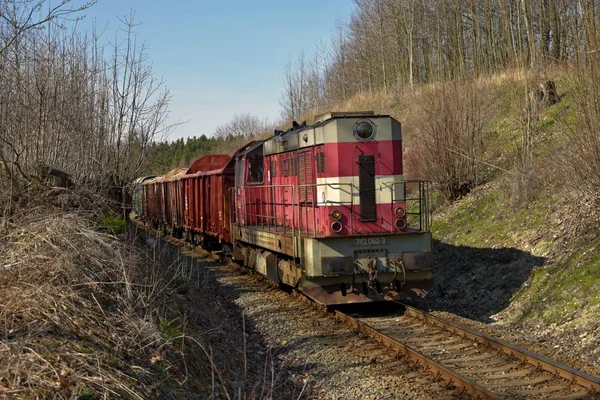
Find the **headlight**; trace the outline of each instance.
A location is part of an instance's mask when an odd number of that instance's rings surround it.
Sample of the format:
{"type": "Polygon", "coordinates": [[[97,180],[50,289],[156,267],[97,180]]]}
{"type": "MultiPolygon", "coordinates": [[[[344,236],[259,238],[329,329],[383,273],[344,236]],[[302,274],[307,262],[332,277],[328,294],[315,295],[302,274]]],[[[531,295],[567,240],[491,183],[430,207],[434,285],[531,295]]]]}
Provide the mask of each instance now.
{"type": "Polygon", "coordinates": [[[342,230],[343,226],[341,222],[337,221],[335,221],[331,224],[331,228],[334,232],[338,233],[342,230]]]}
{"type": "Polygon", "coordinates": [[[367,120],[360,120],[355,124],[354,129],[354,134],[357,139],[361,141],[368,141],[373,139],[375,135],[375,127],[373,123],[367,120]]]}
{"type": "Polygon", "coordinates": [[[342,213],[338,210],[333,210],[331,213],[331,217],[336,221],[340,220],[342,216],[342,213]]]}
{"type": "Polygon", "coordinates": [[[406,228],[406,221],[404,219],[400,218],[398,218],[395,222],[395,226],[396,226],[398,230],[402,230],[402,229],[406,228]]]}
{"type": "Polygon", "coordinates": [[[405,216],[406,212],[405,208],[404,208],[401,206],[398,207],[394,210],[396,216],[400,218],[405,216]]]}

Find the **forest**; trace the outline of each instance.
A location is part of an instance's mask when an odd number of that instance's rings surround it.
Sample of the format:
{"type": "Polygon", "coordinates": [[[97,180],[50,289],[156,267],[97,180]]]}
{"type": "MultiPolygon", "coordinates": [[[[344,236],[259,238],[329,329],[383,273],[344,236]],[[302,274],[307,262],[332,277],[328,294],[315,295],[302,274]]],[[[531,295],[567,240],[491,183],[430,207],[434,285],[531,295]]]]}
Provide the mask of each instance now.
{"type": "Polygon", "coordinates": [[[173,167],[187,165],[191,159],[210,151],[231,153],[245,141],[270,135],[274,128],[288,128],[293,120],[310,122],[314,115],[332,110],[353,109],[372,109],[380,113],[390,113],[406,124],[406,175],[430,178],[446,199],[453,200],[466,193],[483,180],[497,172],[508,171],[514,176],[516,189],[526,200],[531,194],[531,178],[535,173],[535,142],[541,127],[540,116],[543,110],[562,98],[556,92],[554,79],[560,76],[563,93],[570,92],[572,108],[583,118],[563,118],[565,136],[569,143],[556,159],[577,189],[590,194],[600,189],[600,113],[594,101],[600,88],[600,5],[596,0],[542,0],[536,1],[514,0],[356,0],[353,13],[347,21],[339,21],[328,43],[317,43],[313,52],[301,52],[295,61],[289,62],[282,77],[281,119],[269,122],[247,114],[236,115],[210,136],[154,145],[158,161],[148,172],[159,173],[173,167]],[[490,133],[489,123],[498,99],[506,95],[511,95],[518,110],[509,163],[490,155],[490,143],[482,138],[490,133]],[[497,94],[485,89],[486,82],[514,76],[512,92],[497,94]],[[406,114],[410,98],[417,106],[406,114]],[[198,141],[211,144],[199,149],[198,141]]]}
{"type": "Polygon", "coordinates": [[[576,92],[574,103],[585,118],[571,122],[571,160],[566,167],[573,170],[588,191],[598,189],[600,182],[598,111],[594,101],[600,85],[600,13],[598,0],[541,0],[532,2],[523,0],[357,0],[350,19],[338,22],[329,43],[318,43],[312,53],[303,52],[287,66],[282,80],[281,119],[271,122],[241,111],[213,132],[198,132],[196,137],[168,142],[168,134],[175,128],[166,124],[170,94],[164,82],[155,76],[147,59],[145,45],[138,42],[132,32],[137,24],[133,14],[123,19],[120,31],[110,41],[96,33],[82,33],[63,22],[94,4],[71,0],[46,11],[42,1],[1,2],[0,49],[0,163],[13,182],[38,176],[41,165],[66,171],[77,180],[121,187],[142,174],[157,174],[174,167],[187,165],[195,158],[209,152],[232,153],[243,141],[271,134],[274,128],[286,127],[294,120],[310,120],[317,113],[353,106],[400,102],[403,97],[432,89],[424,107],[430,116],[416,130],[421,138],[409,157],[409,174],[431,177],[450,200],[474,182],[473,162],[482,150],[475,142],[485,125],[484,94],[477,86],[483,78],[505,73],[519,73],[523,87],[520,153],[512,167],[526,174],[531,162],[531,144],[539,114],[539,85],[553,69],[568,77],[568,86],[576,92]]]}

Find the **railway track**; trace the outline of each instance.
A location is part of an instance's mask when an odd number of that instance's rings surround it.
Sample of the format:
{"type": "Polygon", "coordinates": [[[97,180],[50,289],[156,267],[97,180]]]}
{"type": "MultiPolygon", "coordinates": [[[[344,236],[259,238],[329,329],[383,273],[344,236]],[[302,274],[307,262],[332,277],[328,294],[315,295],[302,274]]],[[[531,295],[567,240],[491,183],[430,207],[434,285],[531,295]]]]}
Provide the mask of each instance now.
{"type": "Polygon", "coordinates": [[[576,370],[567,366],[485,334],[443,320],[428,313],[406,305],[405,311],[394,315],[370,317],[352,316],[340,311],[335,311],[337,318],[378,342],[404,355],[407,361],[415,364],[458,388],[460,393],[466,393],[478,399],[600,399],[600,379],[576,370]]]}
{"type": "MultiPolygon", "coordinates": [[[[413,307],[402,304],[403,311],[381,316],[359,316],[334,310],[336,318],[398,354],[410,365],[435,376],[434,382],[442,379],[447,382],[439,392],[444,394],[439,399],[463,399],[465,394],[477,399],[561,399],[568,400],[600,399],[600,379],[576,370],[570,367],[488,335],[444,320],[413,307]],[[444,390],[453,386],[459,390],[444,390]]],[[[327,309],[315,303],[297,292],[292,292],[296,297],[325,313],[327,309]]],[[[168,240],[183,249],[184,242],[174,239],[168,240]]],[[[386,360],[393,365],[399,363],[386,360]]]]}

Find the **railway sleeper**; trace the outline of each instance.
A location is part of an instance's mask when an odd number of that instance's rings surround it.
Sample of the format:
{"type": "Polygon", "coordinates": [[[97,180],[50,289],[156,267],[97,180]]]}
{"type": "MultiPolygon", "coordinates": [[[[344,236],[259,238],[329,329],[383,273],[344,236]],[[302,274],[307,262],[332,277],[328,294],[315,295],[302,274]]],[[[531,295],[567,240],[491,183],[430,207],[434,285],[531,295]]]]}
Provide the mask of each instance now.
{"type": "Polygon", "coordinates": [[[550,399],[555,400],[576,400],[589,399],[590,393],[586,391],[578,391],[578,392],[561,395],[554,396],[550,399]]]}
{"type": "Polygon", "coordinates": [[[414,337],[403,340],[404,343],[421,345],[427,343],[431,343],[432,341],[436,341],[449,338],[449,335],[445,334],[438,334],[438,335],[427,337],[414,337]]]}
{"type": "MultiPolygon", "coordinates": [[[[509,371],[509,370],[521,367],[521,364],[516,364],[512,363],[510,364],[506,364],[502,366],[486,368],[482,369],[472,370],[474,371],[468,370],[464,372],[473,375],[484,375],[489,373],[496,372],[509,371]]],[[[483,376],[482,379],[485,379],[485,376],[483,376]]]]}
{"type": "Polygon", "coordinates": [[[484,360],[492,358],[497,358],[498,356],[494,354],[488,353],[484,353],[479,355],[473,356],[469,356],[468,354],[464,357],[457,358],[444,360],[442,361],[446,364],[451,364],[467,362],[472,361],[477,361],[484,360]]]}
{"type": "MultiPolygon", "coordinates": [[[[538,385],[547,382],[551,380],[551,378],[544,376],[540,376],[527,380],[513,380],[506,382],[500,382],[486,383],[485,386],[489,388],[496,389],[518,387],[525,387],[533,385],[538,385]]],[[[564,385],[561,386],[565,387],[564,385]]]]}
{"type": "MultiPolygon", "coordinates": [[[[563,390],[564,385],[553,385],[542,388],[536,389],[530,389],[508,392],[513,395],[525,397],[527,396],[543,394],[548,394],[556,392],[563,390]]],[[[590,395],[587,392],[585,395],[581,394],[582,395],[578,394],[579,397],[575,397],[575,399],[580,398],[585,398],[590,395]]],[[[563,399],[566,397],[552,397],[555,399],[559,398],[563,399]]]]}
{"type": "Polygon", "coordinates": [[[521,370],[518,370],[518,371],[500,374],[494,375],[490,375],[486,376],[487,381],[488,380],[498,380],[507,379],[518,378],[526,376],[535,372],[536,371],[534,371],[530,369],[525,369],[521,370]]]}
{"type": "Polygon", "coordinates": [[[491,367],[495,365],[501,364],[505,364],[506,360],[501,359],[497,359],[493,360],[487,359],[487,361],[485,360],[478,361],[474,362],[470,362],[470,360],[466,360],[462,362],[458,363],[455,363],[451,364],[459,368],[470,368],[487,367],[491,367]]]}

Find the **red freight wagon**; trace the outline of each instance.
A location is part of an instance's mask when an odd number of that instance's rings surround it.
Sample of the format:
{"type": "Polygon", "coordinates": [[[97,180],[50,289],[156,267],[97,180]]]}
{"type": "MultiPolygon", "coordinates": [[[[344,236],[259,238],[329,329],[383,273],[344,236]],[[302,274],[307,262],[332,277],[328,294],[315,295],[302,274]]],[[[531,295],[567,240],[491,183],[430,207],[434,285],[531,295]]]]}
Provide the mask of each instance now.
{"type": "Polygon", "coordinates": [[[171,232],[175,232],[183,225],[183,214],[181,205],[183,202],[183,192],[180,177],[185,173],[184,169],[178,168],[171,171],[166,174],[147,181],[142,184],[144,189],[143,202],[144,215],[156,228],[160,227],[171,232]]]}
{"type": "Polygon", "coordinates": [[[234,183],[234,160],[231,156],[220,154],[222,155],[207,155],[196,160],[181,179],[184,199],[183,210],[183,228],[194,242],[202,242],[208,249],[215,248],[217,244],[223,241],[230,242],[230,227],[227,196],[230,189],[234,183]]]}
{"type": "Polygon", "coordinates": [[[186,173],[185,169],[178,168],[170,172],[166,175],[164,177],[163,183],[166,196],[165,209],[165,226],[177,237],[181,236],[184,223],[184,195],[182,178],[186,173]]]}
{"type": "Polygon", "coordinates": [[[149,180],[142,185],[144,189],[143,202],[143,206],[145,218],[157,229],[164,220],[164,192],[162,184],[162,176],[149,180]]]}

